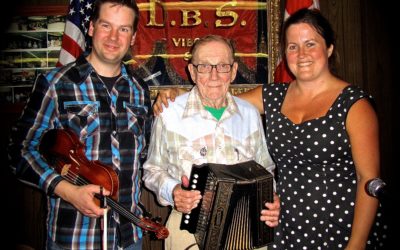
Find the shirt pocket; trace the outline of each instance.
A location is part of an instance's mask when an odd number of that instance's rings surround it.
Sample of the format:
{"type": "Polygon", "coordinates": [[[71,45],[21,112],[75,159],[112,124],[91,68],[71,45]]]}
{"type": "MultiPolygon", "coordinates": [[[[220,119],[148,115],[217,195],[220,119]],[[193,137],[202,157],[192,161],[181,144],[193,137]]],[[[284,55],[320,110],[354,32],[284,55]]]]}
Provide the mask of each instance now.
{"type": "Polygon", "coordinates": [[[93,134],[98,130],[100,125],[99,116],[99,111],[100,103],[96,101],[69,101],[64,103],[64,108],[67,113],[69,127],[70,127],[76,131],[80,131],[81,136],[87,137],[93,134]]]}
{"type": "Polygon", "coordinates": [[[255,148],[254,148],[247,146],[236,144],[238,145],[233,145],[231,150],[232,155],[231,164],[234,164],[239,162],[243,162],[251,160],[255,160],[256,153],[255,148]]]}
{"type": "Polygon", "coordinates": [[[122,103],[126,111],[128,130],[132,131],[136,136],[141,136],[143,133],[146,118],[148,114],[148,108],[145,106],[141,105],[137,105],[126,102],[122,103]]]}
{"type": "Polygon", "coordinates": [[[200,165],[206,163],[207,163],[207,146],[196,145],[194,146],[183,146],[179,147],[178,152],[178,165],[180,165],[183,169],[185,174],[189,177],[191,172],[192,166],[193,164],[200,165]]]}

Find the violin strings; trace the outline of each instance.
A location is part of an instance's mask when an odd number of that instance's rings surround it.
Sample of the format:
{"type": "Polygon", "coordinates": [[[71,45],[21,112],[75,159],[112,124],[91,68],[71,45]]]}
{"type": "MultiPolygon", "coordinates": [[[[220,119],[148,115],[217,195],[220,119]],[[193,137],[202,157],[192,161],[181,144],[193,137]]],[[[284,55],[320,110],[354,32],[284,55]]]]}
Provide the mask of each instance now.
{"type": "MultiPolygon", "coordinates": [[[[132,213],[126,209],[118,203],[112,199],[108,197],[106,197],[108,205],[109,203],[110,207],[114,208],[118,213],[131,220],[135,222],[135,224],[147,230],[152,229],[152,231],[156,230],[156,229],[147,224],[144,223],[132,213]]],[[[67,171],[67,174],[63,174],[62,177],[71,183],[81,186],[89,184],[88,182],[75,173],[71,171],[67,171]]],[[[60,170],[64,166],[63,162],[59,160],[57,160],[56,164],[58,165],[60,170]]]]}

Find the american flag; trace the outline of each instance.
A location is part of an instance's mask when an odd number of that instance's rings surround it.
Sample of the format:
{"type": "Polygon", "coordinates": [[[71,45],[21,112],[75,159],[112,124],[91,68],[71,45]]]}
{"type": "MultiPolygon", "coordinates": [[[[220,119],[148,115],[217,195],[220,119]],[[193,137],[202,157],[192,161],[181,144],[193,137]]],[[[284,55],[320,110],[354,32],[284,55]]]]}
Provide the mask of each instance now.
{"type": "Polygon", "coordinates": [[[87,33],[89,25],[90,17],[93,11],[93,5],[95,0],[70,0],[69,10],[67,15],[66,20],[65,28],[62,40],[62,44],[58,62],[56,66],[60,66],[76,60],[82,53],[90,47],[91,40],[87,33]]]}
{"type": "MultiPolygon", "coordinates": [[[[319,9],[319,0],[286,0],[285,9],[284,20],[285,20],[292,14],[298,10],[304,8],[314,9],[313,8],[319,9]]],[[[274,81],[277,82],[290,82],[294,80],[286,66],[286,64],[282,58],[283,55],[281,55],[281,58],[275,70],[274,75],[274,81]]]]}

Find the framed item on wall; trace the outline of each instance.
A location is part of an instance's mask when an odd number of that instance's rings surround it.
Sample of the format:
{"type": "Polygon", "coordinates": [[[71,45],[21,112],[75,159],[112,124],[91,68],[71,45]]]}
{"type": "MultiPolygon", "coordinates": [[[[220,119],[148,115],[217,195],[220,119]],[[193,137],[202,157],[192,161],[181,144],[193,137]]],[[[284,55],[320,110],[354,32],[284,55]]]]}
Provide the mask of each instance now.
{"type": "Polygon", "coordinates": [[[273,73],[277,59],[278,51],[278,35],[281,22],[280,13],[280,0],[242,1],[203,1],[145,0],[137,0],[140,11],[140,19],[138,33],[132,51],[132,58],[129,62],[135,70],[149,85],[152,90],[153,98],[159,88],[171,87],[171,85],[190,88],[192,84],[188,76],[187,69],[190,48],[196,39],[209,34],[217,34],[231,39],[234,45],[236,59],[239,64],[238,74],[232,85],[232,91],[241,91],[264,83],[273,81],[273,73]]]}

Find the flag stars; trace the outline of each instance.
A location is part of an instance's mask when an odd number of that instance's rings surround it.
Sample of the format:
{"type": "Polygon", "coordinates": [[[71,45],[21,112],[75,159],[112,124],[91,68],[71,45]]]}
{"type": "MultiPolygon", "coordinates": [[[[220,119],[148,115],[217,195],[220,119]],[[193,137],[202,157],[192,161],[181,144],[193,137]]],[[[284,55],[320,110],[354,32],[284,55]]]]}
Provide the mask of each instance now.
{"type": "Polygon", "coordinates": [[[85,7],[87,8],[85,9],[92,9],[92,3],[87,3],[85,7]]]}

